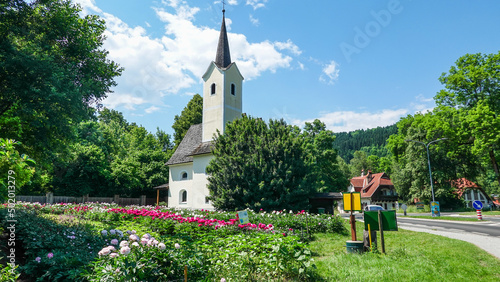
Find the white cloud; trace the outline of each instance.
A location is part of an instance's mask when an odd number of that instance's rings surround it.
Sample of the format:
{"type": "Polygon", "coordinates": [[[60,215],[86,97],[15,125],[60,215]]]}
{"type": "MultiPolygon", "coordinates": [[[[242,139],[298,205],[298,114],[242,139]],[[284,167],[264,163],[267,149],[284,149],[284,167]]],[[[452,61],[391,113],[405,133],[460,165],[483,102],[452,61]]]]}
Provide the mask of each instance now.
{"type": "Polygon", "coordinates": [[[246,3],[246,5],[248,5],[252,6],[254,10],[265,7],[265,2],[266,4],[268,0],[247,0],[246,3]]]}
{"type": "Polygon", "coordinates": [[[275,46],[280,50],[288,50],[292,52],[292,54],[299,56],[302,52],[298,46],[293,43],[289,38],[287,41],[288,42],[275,42],[275,46]]]}
{"type": "MultiPolygon", "coordinates": [[[[238,1],[236,0],[226,0],[225,3],[225,4],[230,5],[238,5],[238,1]]],[[[215,4],[221,4],[222,6],[222,0],[218,0],[213,2],[215,4]]]]}
{"type": "MultiPolygon", "coordinates": [[[[320,116],[316,118],[320,120],[326,125],[327,129],[331,130],[334,132],[347,132],[362,129],[375,128],[379,126],[387,126],[396,123],[403,116],[410,112],[406,109],[400,109],[394,110],[387,109],[374,113],[368,112],[342,111],[331,112],[320,114],[320,116]]],[[[303,126],[305,122],[312,122],[314,119],[297,121],[293,123],[299,126],[303,126]]]]}
{"type": "Polygon", "coordinates": [[[174,63],[169,60],[165,52],[165,48],[160,39],[154,39],[147,36],[144,28],[138,27],[132,28],[118,18],[112,15],[104,13],[104,17],[106,21],[107,29],[104,34],[107,38],[104,44],[104,48],[109,51],[109,58],[114,61],[119,63],[125,69],[121,77],[116,79],[118,86],[114,89],[115,93],[110,95],[103,103],[107,106],[112,108],[122,105],[129,109],[133,109],[135,104],[150,103],[156,104],[161,103],[161,97],[171,93],[177,93],[178,91],[191,85],[196,82],[189,75],[183,72],[183,68],[178,63],[174,63]]]}
{"type": "Polygon", "coordinates": [[[155,106],[152,106],[146,109],[145,110],[146,113],[149,114],[157,111],[161,109],[160,108],[155,106]]]}
{"type": "MultiPolygon", "coordinates": [[[[141,104],[162,105],[161,98],[166,95],[177,94],[197,84],[201,84],[201,77],[206,70],[210,62],[214,60],[219,36],[219,28],[214,29],[204,26],[198,26],[193,23],[196,15],[201,9],[188,6],[185,1],[177,0],[163,0],[162,4],[172,7],[174,11],[159,8],[155,9],[157,16],[165,25],[165,34],[158,38],[154,38],[147,34],[146,30],[140,26],[132,27],[115,16],[107,13],[101,13],[107,24],[105,47],[109,52],[108,57],[125,68],[122,76],[116,79],[118,86],[113,89],[115,93],[111,94],[102,104],[112,108],[121,106],[132,109],[141,104]]],[[[248,41],[245,35],[228,32],[232,60],[236,63],[246,80],[251,80],[257,78],[264,72],[269,71],[274,72],[281,68],[289,68],[293,57],[281,53],[288,50],[293,55],[300,55],[300,49],[290,40],[283,42],[273,42],[267,41],[252,43],[248,41]]],[[[226,25],[229,29],[232,20],[226,17],[226,25]]],[[[86,0],[90,8],[93,0],[86,0]]]]}
{"type": "Polygon", "coordinates": [[[73,0],[73,2],[78,4],[82,7],[82,11],[84,15],[87,15],[91,13],[100,13],[103,11],[95,5],[95,0],[73,0]]]}
{"type": "Polygon", "coordinates": [[[108,96],[108,97],[105,102],[106,106],[111,108],[115,108],[123,104],[125,108],[129,110],[135,110],[135,106],[138,105],[145,103],[145,99],[138,97],[136,97],[133,95],[125,93],[115,93],[113,94],[108,96]]]}
{"type": "Polygon", "coordinates": [[[435,106],[434,99],[432,98],[426,98],[424,95],[420,94],[415,97],[415,99],[416,101],[411,103],[411,106],[416,110],[420,112],[424,113],[428,111],[432,111],[435,106]]]}
{"type": "Polygon", "coordinates": [[[252,24],[252,25],[257,26],[259,26],[260,23],[258,19],[253,17],[254,16],[250,14],[249,17],[249,19],[252,24]]]}
{"type": "Polygon", "coordinates": [[[339,73],[339,64],[332,60],[330,63],[325,66],[324,67],[322,71],[323,73],[320,77],[320,81],[325,82],[329,84],[334,84],[337,79],[338,79],[339,73]]]}
{"type": "Polygon", "coordinates": [[[350,110],[348,111],[337,111],[321,113],[319,116],[305,120],[299,120],[287,114],[285,109],[284,114],[278,115],[278,118],[284,117],[289,123],[302,127],[306,122],[311,122],[318,119],[325,123],[326,127],[334,132],[346,132],[363,129],[375,128],[381,126],[387,126],[397,123],[402,117],[419,112],[432,111],[434,106],[434,102],[432,98],[426,98],[420,94],[414,98],[416,102],[411,102],[408,108],[390,109],[385,109],[375,112],[370,112],[364,107],[357,111],[350,110]]]}

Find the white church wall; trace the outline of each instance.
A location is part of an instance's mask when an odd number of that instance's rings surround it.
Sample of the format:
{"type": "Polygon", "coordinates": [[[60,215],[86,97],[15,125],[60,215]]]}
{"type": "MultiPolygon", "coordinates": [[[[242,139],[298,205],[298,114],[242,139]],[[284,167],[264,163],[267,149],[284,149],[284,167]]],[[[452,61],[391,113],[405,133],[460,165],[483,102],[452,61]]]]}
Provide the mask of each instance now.
{"type": "Polygon", "coordinates": [[[194,207],[201,209],[207,209],[212,210],[214,209],[210,202],[207,203],[206,197],[210,196],[209,195],[209,191],[207,187],[208,183],[206,172],[206,168],[213,157],[212,154],[193,156],[193,190],[192,194],[194,207]]]}
{"type": "Polygon", "coordinates": [[[169,166],[169,183],[168,206],[176,208],[188,208],[192,207],[192,203],[193,171],[193,164],[191,163],[184,164],[174,165],[169,166]],[[182,200],[182,191],[186,191],[187,195],[185,203],[182,200]],[[183,180],[183,174],[187,172],[187,177],[183,180]]]}

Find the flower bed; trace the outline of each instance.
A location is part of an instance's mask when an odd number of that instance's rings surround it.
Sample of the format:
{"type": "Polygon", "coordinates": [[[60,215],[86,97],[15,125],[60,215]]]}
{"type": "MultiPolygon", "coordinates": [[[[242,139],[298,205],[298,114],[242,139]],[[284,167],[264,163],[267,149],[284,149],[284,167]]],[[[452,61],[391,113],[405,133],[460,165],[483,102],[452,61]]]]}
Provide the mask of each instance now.
{"type": "Polygon", "coordinates": [[[311,233],[324,232],[346,232],[342,221],[338,216],[324,215],[310,215],[305,212],[277,211],[270,213],[248,211],[250,223],[240,225],[235,213],[199,210],[191,211],[152,207],[122,207],[106,204],[91,204],[83,205],[67,204],[45,205],[23,203],[16,205],[16,210],[23,227],[18,236],[26,250],[26,263],[18,269],[21,273],[50,281],[77,280],[156,281],[182,279],[186,267],[189,280],[217,279],[240,280],[260,280],[307,279],[315,276],[313,263],[306,243],[311,233]]]}

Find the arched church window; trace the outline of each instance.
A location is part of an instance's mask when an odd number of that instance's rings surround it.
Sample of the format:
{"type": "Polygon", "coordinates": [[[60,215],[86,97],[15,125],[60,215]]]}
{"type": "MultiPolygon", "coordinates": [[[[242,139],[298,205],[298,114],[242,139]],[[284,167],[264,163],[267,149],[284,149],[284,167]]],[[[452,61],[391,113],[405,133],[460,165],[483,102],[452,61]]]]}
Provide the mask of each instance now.
{"type": "Polygon", "coordinates": [[[181,173],[181,180],[187,180],[188,178],[188,173],[184,171],[184,172],[181,173]]]}
{"type": "Polygon", "coordinates": [[[235,95],[236,92],[235,85],[234,83],[231,83],[231,94],[234,95],[235,95]]]}
{"type": "Polygon", "coordinates": [[[181,190],[180,193],[180,203],[187,203],[187,191],[185,190],[181,190]]]}
{"type": "Polygon", "coordinates": [[[211,95],[214,95],[216,92],[216,84],[214,83],[212,83],[211,88],[211,95]]]}

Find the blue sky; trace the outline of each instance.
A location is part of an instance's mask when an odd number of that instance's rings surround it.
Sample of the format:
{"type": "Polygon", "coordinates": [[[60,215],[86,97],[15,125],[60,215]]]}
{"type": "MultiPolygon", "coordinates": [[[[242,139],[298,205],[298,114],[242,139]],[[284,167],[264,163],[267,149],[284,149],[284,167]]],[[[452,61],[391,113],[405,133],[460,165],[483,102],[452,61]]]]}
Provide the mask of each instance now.
{"type": "MultiPolygon", "coordinates": [[[[393,124],[404,116],[431,109],[435,106],[433,98],[442,87],[437,78],[451,67],[460,56],[469,53],[497,53],[500,49],[500,1],[462,1],[458,0],[428,1],[394,0],[372,1],[320,0],[316,1],[274,0],[226,0],[226,18],[232,61],[235,61],[245,79],[243,86],[243,112],[255,117],[285,119],[288,123],[303,126],[304,122],[319,118],[334,132],[349,131],[393,124]]],[[[105,101],[104,105],[122,112],[127,120],[144,126],[153,133],[157,127],[171,134],[174,116],[180,113],[195,93],[202,93],[202,75],[215,56],[222,15],[222,1],[142,0],[73,0],[83,7],[83,14],[98,14],[107,21],[105,48],[110,58],[125,68],[123,75],[116,79],[118,85],[105,101]]]]}

